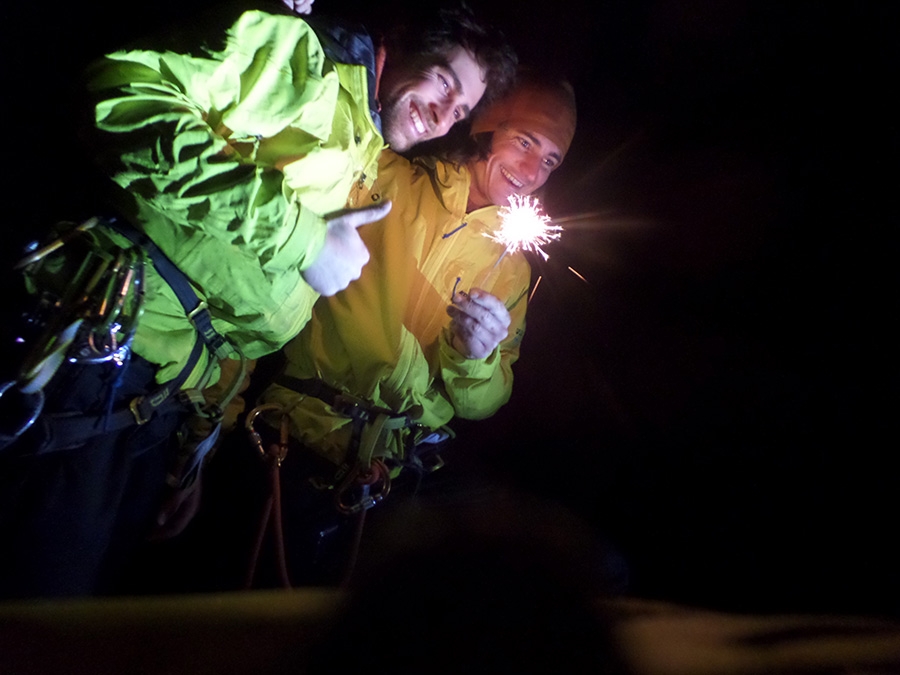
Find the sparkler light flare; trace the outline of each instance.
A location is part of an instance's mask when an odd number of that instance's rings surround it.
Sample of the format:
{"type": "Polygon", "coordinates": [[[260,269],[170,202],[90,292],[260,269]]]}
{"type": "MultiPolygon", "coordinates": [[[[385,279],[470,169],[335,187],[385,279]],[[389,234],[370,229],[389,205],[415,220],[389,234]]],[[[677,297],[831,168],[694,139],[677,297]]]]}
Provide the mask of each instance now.
{"type": "Polygon", "coordinates": [[[504,255],[522,250],[540,254],[546,261],[549,257],[542,246],[559,239],[563,228],[552,223],[550,217],[544,213],[538,199],[528,196],[513,195],[508,198],[509,206],[500,208],[501,223],[499,228],[494,232],[483,234],[488,238],[505,246],[504,255]]]}

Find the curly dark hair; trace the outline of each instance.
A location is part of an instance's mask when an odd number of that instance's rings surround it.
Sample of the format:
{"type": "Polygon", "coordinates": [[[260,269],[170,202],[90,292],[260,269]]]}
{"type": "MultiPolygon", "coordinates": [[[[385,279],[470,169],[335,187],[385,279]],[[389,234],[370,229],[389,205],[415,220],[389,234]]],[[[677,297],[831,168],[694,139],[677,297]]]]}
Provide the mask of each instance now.
{"type": "Polygon", "coordinates": [[[477,18],[471,8],[463,1],[450,6],[444,6],[437,9],[427,3],[419,3],[424,8],[417,10],[405,9],[401,20],[382,30],[382,40],[390,59],[404,60],[410,63],[432,63],[443,60],[455,49],[460,46],[471,53],[485,71],[486,91],[479,103],[480,107],[505,94],[512,86],[515,80],[518,59],[512,47],[503,33],[495,27],[477,18]]]}

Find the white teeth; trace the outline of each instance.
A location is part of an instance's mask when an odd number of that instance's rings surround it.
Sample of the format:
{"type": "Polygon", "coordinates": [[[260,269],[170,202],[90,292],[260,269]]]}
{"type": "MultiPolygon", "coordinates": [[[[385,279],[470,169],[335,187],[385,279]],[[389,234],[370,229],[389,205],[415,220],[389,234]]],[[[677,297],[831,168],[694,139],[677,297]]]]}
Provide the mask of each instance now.
{"type": "Polygon", "coordinates": [[[418,113],[417,109],[411,106],[410,113],[410,117],[414,127],[419,134],[425,134],[427,130],[418,113]]]}
{"type": "Polygon", "coordinates": [[[501,174],[511,183],[517,188],[522,188],[524,184],[518,180],[514,177],[502,167],[500,167],[501,174]]]}

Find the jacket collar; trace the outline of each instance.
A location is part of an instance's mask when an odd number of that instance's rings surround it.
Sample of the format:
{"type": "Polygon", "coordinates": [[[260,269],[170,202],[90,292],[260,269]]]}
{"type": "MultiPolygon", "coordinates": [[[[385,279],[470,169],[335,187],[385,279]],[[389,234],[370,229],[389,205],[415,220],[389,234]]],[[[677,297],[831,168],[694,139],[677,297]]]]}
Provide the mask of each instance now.
{"type": "Polygon", "coordinates": [[[378,80],[376,69],[376,51],[372,39],[361,25],[352,25],[340,22],[338,20],[316,16],[303,19],[313,28],[322,46],[327,58],[335,62],[365,67],[367,74],[368,106],[373,121],[380,134],[382,130],[379,106],[376,97],[376,87],[378,80]]]}

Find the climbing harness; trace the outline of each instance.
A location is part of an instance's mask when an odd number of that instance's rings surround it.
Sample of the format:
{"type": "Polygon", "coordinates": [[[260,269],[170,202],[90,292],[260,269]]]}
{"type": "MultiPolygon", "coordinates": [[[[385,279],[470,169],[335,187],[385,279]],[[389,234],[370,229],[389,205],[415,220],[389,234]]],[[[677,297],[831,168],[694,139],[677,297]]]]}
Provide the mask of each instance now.
{"type": "MultiPolygon", "coordinates": [[[[275,551],[275,558],[279,582],[285,588],[292,588],[288,571],[284,540],[280,469],[288,451],[290,440],[290,413],[277,404],[263,404],[253,409],[246,417],[245,426],[251,442],[267,465],[268,473],[269,492],[260,517],[245,581],[245,588],[251,588],[255,580],[262,546],[267,533],[271,534],[275,551]],[[266,445],[254,425],[259,415],[267,412],[280,413],[279,440],[266,445]]],[[[354,536],[343,576],[342,586],[347,584],[354,568],[358,552],[366,511],[381,501],[390,492],[390,476],[388,468],[381,459],[375,458],[366,469],[358,464],[346,474],[342,482],[334,488],[333,502],[337,513],[354,521],[354,536]]]]}
{"type": "MultiPolygon", "coordinates": [[[[387,498],[391,490],[392,478],[402,467],[416,470],[418,477],[442,466],[436,441],[446,439],[452,432],[443,429],[432,432],[419,425],[410,414],[393,412],[342,392],[318,379],[303,380],[283,375],[274,379],[277,384],[325,402],[339,414],[351,419],[351,436],[344,461],[329,473],[327,469],[312,469],[311,473],[303,474],[305,489],[312,489],[321,496],[320,505],[325,506],[324,500],[330,500],[333,515],[338,519],[323,528],[317,525],[315,531],[317,551],[303,564],[319,559],[326,538],[344,529],[350,536],[343,540],[348,547],[342,555],[341,587],[348,584],[355,568],[367,512],[387,498]],[[385,445],[385,435],[400,430],[409,430],[407,447],[402,458],[388,457],[385,445]]],[[[281,584],[288,587],[281,515],[281,488],[278,472],[291,440],[290,409],[276,404],[264,404],[251,411],[245,421],[251,442],[269,466],[270,490],[260,522],[246,583],[248,588],[253,585],[257,562],[265,534],[269,531],[273,534],[281,584]],[[280,430],[279,441],[266,445],[254,427],[257,416],[269,413],[269,429],[276,425],[280,430]]],[[[315,453],[300,446],[304,455],[315,453]]]]}
{"type": "Polygon", "coordinates": [[[238,351],[214,329],[207,306],[197,296],[186,277],[148,237],[122,220],[93,218],[60,234],[58,239],[26,256],[16,267],[31,277],[39,273],[41,265],[72,265],[77,267],[59,292],[43,291],[29,325],[40,331],[15,378],[0,384],[0,418],[13,421],[9,428],[0,429],[0,450],[13,444],[30,429],[40,427],[43,434],[30,452],[38,454],[74,447],[95,436],[145,424],[156,415],[187,411],[213,420],[213,432],[200,439],[189,439],[179,458],[180,465],[168,481],[185,488],[195,480],[198,467],[215,442],[222,406],[236,393],[243,378],[243,367],[222,403],[208,406],[199,388],[207,383],[218,360],[238,351]],[[174,292],[199,335],[185,365],[175,378],[113,410],[78,414],[45,411],[45,390],[64,364],[114,364],[117,369],[127,367],[131,351],[131,343],[141,315],[144,286],[144,270],[148,260],[174,292]],[[133,247],[105,247],[103,251],[91,245],[88,233],[100,224],[132,241],[133,247]],[[205,347],[211,357],[196,389],[181,391],[200,359],[205,347]],[[76,248],[84,256],[52,256],[64,246],[76,248]]]}

